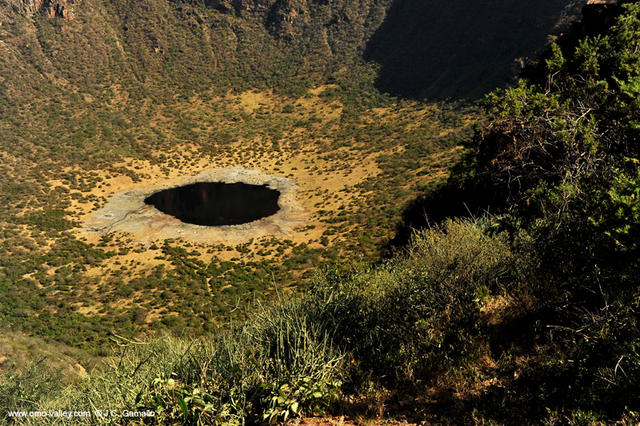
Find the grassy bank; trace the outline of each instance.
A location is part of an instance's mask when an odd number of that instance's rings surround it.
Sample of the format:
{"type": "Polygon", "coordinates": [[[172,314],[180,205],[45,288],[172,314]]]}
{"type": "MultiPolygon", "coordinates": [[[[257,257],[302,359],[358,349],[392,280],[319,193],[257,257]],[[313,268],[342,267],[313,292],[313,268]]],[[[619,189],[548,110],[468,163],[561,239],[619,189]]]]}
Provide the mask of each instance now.
{"type": "Polygon", "coordinates": [[[344,395],[344,390],[414,383],[418,378],[436,375],[479,358],[483,344],[481,334],[489,318],[484,310],[494,301],[505,296],[507,286],[513,284],[520,268],[503,235],[493,235],[487,221],[459,221],[417,234],[409,252],[375,268],[358,267],[346,275],[327,272],[316,277],[310,291],[302,297],[283,293],[273,307],[254,306],[247,321],[215,336],[192,341],[167,336],[147,341],[114,340],[117,350],[106,368],[87,379],[52,393],[45,372],[35,376],[31,373],[13,378],[20,388],[3,387],[6,406],[53,411],[62,407],[77,410],[111,409],[120,410],[152,409],[158,412],[159,421],[201,422],[205,423],[282,420],[295,415],[320,413],[336,404],[344,395]]]}

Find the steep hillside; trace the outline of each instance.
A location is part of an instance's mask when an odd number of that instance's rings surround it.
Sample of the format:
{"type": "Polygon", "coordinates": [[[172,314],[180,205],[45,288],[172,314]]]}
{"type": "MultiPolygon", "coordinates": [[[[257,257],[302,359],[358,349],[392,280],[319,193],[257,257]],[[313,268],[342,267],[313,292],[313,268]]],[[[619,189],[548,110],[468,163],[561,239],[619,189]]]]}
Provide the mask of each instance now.
{"type": "Polygon", "coordinates": [[[29,81],[32,90],[42,89],[47,79],[60,90],[91,90],[103,85],[133,83],[174,88],[178,91],[213,87],[219,90],[272,87],[295,88],[324,78],[330,65],[337,67],[351,65],[372,33],[383,22],[386,2],[364,3],[342,1],[329,5],[268,1],[241,1],[227,8],[224,4],[181,1],[112,1],[88,0],[59,3],[13,0],[5,3],[2,32],[3,48],[7,58],[1,74],[9,80],[29,81]],[[18,65],[24,71],[18,75],[12,73],[18,65]],[[63,10],[62,16],[54,10],[63,10]]]}
{"type": "Polygon", "coordinates": [[[458,0],[443,2],[432,0],[401,0],[393,2],[382,24],[368,43],[365,53],[366,58],[381,65],[377,83],[381,89],[402,96],[433,99],[438,98],[477,98],[510,80],[530,56],[546,44],[547,38],[560,24],[578,14],[584,2],[576,1],[549,0],[530,2],[491,0],[472,1],[458,0]]]}
{"type": "Polygon", "coordinates": [[[4,61],[2,75],[12,96],[32,95],[50,85],[62,91],[95,90],[102,85],[135,83],[179,90],[214,88],[218,90],[268,87],[292,89],[332,78],[353,79],[362,63],[361,54],[381,65],[380,87],[415,96],[451,96],[478,95],[505,81],[518,58],[532,54],[543,45],[562,17],[577,10],[569,2],[557,0],[535,5],[512,0],[507,2],[449,2],[443,5],[428,2],[343,0],[327,2],[304,0],[172,1],[82,0],[78,1],[3,0],[2,31],[4,61]]]}

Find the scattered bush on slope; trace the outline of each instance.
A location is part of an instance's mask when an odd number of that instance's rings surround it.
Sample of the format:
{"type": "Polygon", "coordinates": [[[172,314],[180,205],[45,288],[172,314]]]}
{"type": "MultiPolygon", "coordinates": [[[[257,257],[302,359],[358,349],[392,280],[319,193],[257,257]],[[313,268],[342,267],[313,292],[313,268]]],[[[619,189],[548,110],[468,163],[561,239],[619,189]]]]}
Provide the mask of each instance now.
{"type": "Polygon", "coordinates": [[[161,422],[177,421],[204,424],[247,421],[256,422],[283,420],[294,415],[321,413],[335,401],[342,384],[356,385],[368,377],[379,383],[382,376],[387,384],[408,383],[427,374],[434,374],[477,356],[482,327],[481,309],[488,300],[503,292],[516,273],[516,262],[503,235],[491,235],[488,222],[452,222],[417,235],[409,253],[378,267],[357,269],[347,278],[328,271],[318,276],[312,289],[304,296],[284,296],[271,307],[257,306],[246,322],[216,336],[193,341],[165,337],[144,342],[118,340],[117,354],[103,371],[56,394],[27,395],[34,403],[24,403],[25,394],[14,394],[11,406],[33,409],[57,410],[64,407],[76,410],[112,409],[117,410],[151,409],[157,411],[161,422]]]}

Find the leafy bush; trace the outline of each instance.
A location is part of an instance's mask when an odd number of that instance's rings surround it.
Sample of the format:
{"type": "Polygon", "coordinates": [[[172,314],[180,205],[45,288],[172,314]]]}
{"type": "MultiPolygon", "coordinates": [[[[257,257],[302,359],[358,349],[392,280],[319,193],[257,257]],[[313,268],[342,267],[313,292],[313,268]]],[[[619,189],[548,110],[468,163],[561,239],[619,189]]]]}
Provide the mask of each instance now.
{"type": "Polygon", "coordinates": [[[600,217],[591,219],[594,225],[611,239],[617,249],[626,252],[631,252],[634,256],[638,251],[638,241],[635,237],[640,234],[638,227],[640,223],[640,167],[635,174],[629,175],[622,171],[614,172],[614,178],[611,187],[607,192],[604,201],[606,205],[600,213],[600,217]]]}
{"type": "MultiPolygon", "coordinates": [[[[334,348],[328,336],[316,325],[309,323],[296,299],[290,302],[281,302],[271,309],[258,309],[246,323],[216,337],[189,342],[167,336],[146,342],[117,340],[116,354],[103,372],[94,374],[91,379],[68,388],[57,397],[42,401],[39,407],[56,410],[62,407],[91,410],[100,407],[116,410],[151,409],[157,413],[156,419],[161,422],[179,421],[194,424],[241,423],[245,418],[258,422],[279,420],[304,413],[320,412],[336,397],[344,355],[334,348]]],[[[15,401],[14,407],[21,407],[20,401],[15,401]]]]}
{"type": "Polygon", "coordinates": [[[405,254],[376,268],[359,268],[347,276],[332,269],[317,277],[311,290],[303,296],[283,296],[271,307],[256,306],[246,321],[212,337],[189,342],[168,336],[143,342],[116,339],[116,353],[105,370],[92,375],[91,379],[71,386],[56,396],[40,395],[34,399],[34,405],[43,409],[107,407],[111,409],[153,409],[161,422],[179,421],[194,424],[214,424],[230,422],[275,422],[303,414],[322,414],[338,397],[342,382],[357,384],[362,377],[385,377],[388,383],[411,380],[439,372],[475,356],[480,335],[479,309],[489,297],[504,292],[517,275],[517,263],[503,234],[492,235],[489,222],[480,220],[475,222],[450,221],[437,228],[416,234],[412,248],[405,254]]]}
{"type": "Polygon", "coordinates": [[[406,258],[397,258],[377,268],[358,271],[347,277],[328,274],[316,281],[305,301],[315,323],[324,324],[340,347],[352,352],[364,371],[374,371],[377,377],[389,376],[409,380],[415,376],[435,373],[474,354],[479,333],[479,314],[485,298],[502,293],[518,274],[517,262],[511,252],[504,235],[490,235],[487,222],[447,221],[440,227],[417,233],[406,258]]]}
{"type": "MultiPolygon", "coordinates": [[[[476,135],[463,185],[468,192],[496,193],[494,203],[503,213],[501,229],[509,230],[519,255],[527,252],[537,266],[525,279],[523,289],[533,295],[534,301],[524,308],[532,324],[522,328],[520,340],[531,346],[520,349],[534,359],[517,380],[513,380],[505,393],[494,390],[486,395],[503,395],[501,406],[509,405],[513,407],[504,418],[540,418],[543,406],[551,410],[553,418],[571,422],[620,418],[626,410],[636,411],[639,406],[637,373],[640,363],[637,355],[639,334],[636,326],[638,315],[637,241],[640,236],[638,224],[638,119],[639,115],[637,81],[640,76],[640,2],[623,2],[602,12],[610,17],[592,31],[593,22],[583,22],[559,39],[516,87],[497,92],[488,97],[485,104],[490,115],[487,125],[476,135]],[[521,410],[522,401],[527,401],[528,410],[521,410]]],[[[503,356],[510,357],[519,353],[515,339],[504,343],[503,356]]]]}

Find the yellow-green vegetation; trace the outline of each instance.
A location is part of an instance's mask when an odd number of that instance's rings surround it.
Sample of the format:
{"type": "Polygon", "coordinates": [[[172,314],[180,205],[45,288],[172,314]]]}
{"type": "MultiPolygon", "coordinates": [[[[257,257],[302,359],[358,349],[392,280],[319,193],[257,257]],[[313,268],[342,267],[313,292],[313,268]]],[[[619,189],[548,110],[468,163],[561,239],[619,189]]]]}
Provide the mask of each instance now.
{"type": "MultiPolygon", "coordinates": [[[[207,102],[181,103],[176,115],[197,124],[188,140],[179,138],[163,123],[166,145],[138,153],[144,160],[126,160],[114,168],[113,163],[88,164],[84,161],[97,153],[90,149],[75,152],[81,167],[67,168],[68,155],[57,147],[46,157],[50,164],[31,163],[28,170],[12,164],[6,174],[2,251],[3,277],[10,300],[2,308],[4,320],[29,332],[75,345],[99,346],[108,332],[132,336],[145,329],[208,331],[227,321],[226,313],[268,291],[273,292],[274,286],[300,286],[297,276],[309,276],[310,268],[356,254],[364,259],[375,259],[382,243],[392,235],[404,204],[424,189],[446,178],[446,166],[457,157],[452,128],[465,128],[459,112],[450,112],[450,122],[443,121],[444,108],[385,100],[379,110],[364,108],[348,118],[336,89],[329,88],[310,98],[266,96],[269,105],[248,113],[234,102],[238,97],[214,98],[207,102]],[[196,245],[178,240],[143,245],[124,235],[110,234],[97,241],[87,241],[74,229],[126,181],[125,187],[147,180],[163,180],[165,169],[169,175],[187,174],[213,165],[255,167],[301,180],[301,196],[313,214],[308,230],[290,240],[266,238],[229,245],[222,241],[196,245]],[[283,104],[298,103],[296,113],[280,113],[283,104]],[[321,114],[317,122],[306,121],[309,114],[321,114]],[[324,110],[334,105],[340,108],[337,114],[324,110]],[[186,144],[193,154],[179,153],[186,144]],[[277,136],[268,136],[270,128],[277,129],[277,136]]],[[[111,149],[105,140],[101,149],[111,149]]]]}
{"type": "MultiPolygon", "coordinates": [[[[5,301],[0,309],[1,321],[31,334],[106,354],[109,332],[132,337],[152,329],[198,334],[220,327],[246,303],[273,293],[275,286],[300,288],[313,268],[353,255],[375,260],[381,245],[392,235],[404,203],[446,175],[448,166],[458,155],[455,135],[464,132],[472,112],[450,106],[395,100],[381,94],[373,87],[374,66],[354,57],[356,49],[309,64],[319,71],[285,65],[300,58],[286,55],[282,38],[272,36],[256,17],[263,12],[228,13],[196,5],[159,2],[148,10],[137,2],[86,2],[75,5],[72,19],[51,19],[43,13],[23,14],[19,7],[8,10],[0,30],[7,59],[1,66],[2,86],[7,96],[0,99],[2,117],[1,187],[0,293],[5,301]],[[271,238],[232,244],[220,241],[198,246],[180,240],[140,244],[125,235],[106,235],[99,241],[86,240],[77,230],[84,219],[117,191],[144,182],[193,173],[206,168],[233,166],[263,169],[301,182],[303,200],[315,215],[300,236],[275,240],[271,238]],[[354,62],[347,75],[330,67],[328,61],[354,62]],[[259,67],[243,69],[242,63],[259,67]]],[[[373,12],[357,19],[382,19],[373,12]]]]}
{"type": "Polygon", "coordinates": [[[270,307],[253,306],[242,324],[199,340],[189,341],[168,337],[147,341],[116,340],[119,349],[103,371],[69,388],[61,388],[51,396],[51,389],[42,389],[40,394],[25,383],[41,381],[48,371],[35,378],[28,372],[12,379],[24,384],[20,389],[5,388],[2,393],[7,405],[48,411],[67,406],[81,411],[104,407],[116,410],[149,409],[157,412],[159,423],[179,421],[188,423],[265,422],[281,420],[304,413],[322,413],[338,400],[342,383],[364,383],[383,376],[383,381],[373,380],[376,386],[398,382],[410,383],[418,377],[437,374],[468,364],[477,358],[483,346],[482,330],[493,317],[481,312],[497,298],[512,291],[506,287],[517,277],[519,261],[511,252],[505,235],[489,235],[490,223],[456,221],[417,235],[408,254],[374,268],[362,267],[343,273],[333,270],[315,276],[308,292],[303,296],[291,298],[282,296],[270,307]]]}

